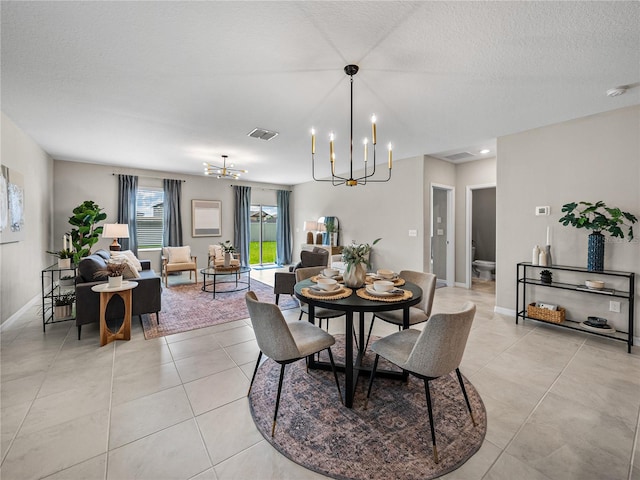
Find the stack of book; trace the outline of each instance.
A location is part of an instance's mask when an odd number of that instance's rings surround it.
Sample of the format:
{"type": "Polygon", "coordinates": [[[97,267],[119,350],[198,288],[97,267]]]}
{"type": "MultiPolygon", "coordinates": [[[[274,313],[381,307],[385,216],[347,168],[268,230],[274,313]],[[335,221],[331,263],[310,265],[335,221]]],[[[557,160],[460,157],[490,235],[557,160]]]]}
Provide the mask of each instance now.
{"type": "Polygon", "coordinates": [[[607,324],[607,319],[599,317],[594,317],[590,316],[587,321],[580,323],[586,329],[593,331],[605,333],[611,333],[615,332],[615,328],[607,324]]]}

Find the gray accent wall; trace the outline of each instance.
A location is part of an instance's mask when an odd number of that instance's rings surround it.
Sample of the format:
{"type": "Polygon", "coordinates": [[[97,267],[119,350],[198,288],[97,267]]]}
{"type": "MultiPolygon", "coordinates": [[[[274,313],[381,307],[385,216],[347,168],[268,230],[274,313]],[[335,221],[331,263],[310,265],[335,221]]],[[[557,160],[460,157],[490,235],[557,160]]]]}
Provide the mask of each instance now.
{"type": "MultiPolygon", "coordinates": [[[[92,200],[99,204],[107,215],[106,223],[114,223],[117,218],[117,200],[118,190],[117,177],[113,173],[139,175],[139,186],[162,188],[162,178],[168,178],[185,180],[182,186],[182,213],[183,243],[191,247],[192,254],[196,255],[199,269],[206,266],[209,245],[229,240],[234,241],[233,214],[234,202],[232,185],[241,185],[252,186],[252,202],[276,205],[276,189],[288,189],[288,186],[222,180],[210,177],[188,175],[138,169],[125,169],[108,166],[56,160],[54,164],[54,239],[60,238],[70,227],[68,219],[73,209],[85,200],[92,200]],[[220,200],[222,204],[222,235],[214,237],[192,237],[192,200],[220,200]]],[[[151,260],[153,269],[160,273],[160,258],[162,252],[158,249],[139,251],[139,258],[151,260]]],[[[107,249],[112,240],[101,239],[92,250],[103,248],[107,249]]]]}
{"type": "Polygon", "coordinates": [[[40,147],[2,112],[1,117],[1,158],[2,164],[23,174],[24,178],[25,236],[23,241],[0,245],[0,322],[4,322],[34,298],[39,298],[41,290],[41,270],[56,262],[56,258],[45,252],[55,247],[62,247],[62,236],[59,245],[50,244],[52,225],[52,179],[53,161],[40,147]]]}
{"type": "MultiPolygon", "coordinates": [[[[561,225],[557,220],[562,216],[561,205],[575,201],[604,201],[609,207],[619,207],[640,217],[640,106],[633,106],[498,138],[497,191],[497,306],[506,309],[515,310],[515,272],[518,261],[530,261],[533,246],[546,244],[546,227],[552,228],[552,258],[556,264],[587,267],[587,231],[561,225]],[[535,206],[551,206],[551,216],[535,216],[535,206]]],[[[613,322],[616,328],[626,330],[626,305],[623,300],[623,314],[608,312],[608,301],[597,295],[589,295],[545,289],[536,293],[536,299],[565,306],[569,318],[585,319],[589,315],[603,316],[613,322]]],[[[605,247],[605,269],[640,272],[640,225],[636,223],[636,237],[632,242],[607,237],[605,247]]],[[[636,337],[640,329],[639,302],[636,302],[635,325],[636,337]]],[[[570,281],[569,276],[560,272],[554,275],[554,280],[570,281]]],[[[640,282],[636,280],[636,296],[640,291],[640,282]]],[[[592,278],[599,279],[595,272],[592,278]]]]}

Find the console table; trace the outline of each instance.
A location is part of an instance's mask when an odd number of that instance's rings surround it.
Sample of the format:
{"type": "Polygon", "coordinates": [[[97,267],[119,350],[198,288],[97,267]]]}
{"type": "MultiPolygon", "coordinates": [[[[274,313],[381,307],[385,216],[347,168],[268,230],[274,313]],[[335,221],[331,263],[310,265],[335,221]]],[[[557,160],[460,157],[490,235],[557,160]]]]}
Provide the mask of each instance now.
{"type": "MultiPolygon", "coordinates": [[[[633,345],[634,325],[635,273],[631,272],[604,270],[606,271],[590,271],[585,268],[559,265],[547,266],[534,265],[529,262],[522,262],[517,264],[516,312],[516,325],[520,318],[550,323],[527,315],[527,286],[532,285],[555,289],[561,289],[575,292],[579,295],[594,295],[602,297],[604,301],[615,298],[627,300],[628,320],[627,332],[600,332],[586,329],[581,326],[581,321],[568,319],[561,323],[551,323],[560,327],[581,331],[590,334],[610,338],[614,340],[626,342],[629,354],[633,345]],[[617,278],[622,280],[627,285],[622,289],[613,289],[609,288],[600,290],[585,288],[584,283],[569,283],[554,281],[550,283],[544,283],[538,278],[533,278],[534,272],[538,273],[544,269],[554,272],[566,271],[575,273],[577,277],[587,279],[617,278]]],[[[580,302],[578,297],[575,302],[580,302]]]]}
{"type": "Polygon", "coordinates": [[[42,310],[43,331],[46,331],[46,325],[76,319],[71,305],[69,305],[70,314],[60,317],[55,314],[55,303],[62,297],[66,295],[75,295],[75,281],[68,285],[62,285],[61,278],[66,275],[75,277],[77,273],[77,267],[74,263],[68,268],[60,268],[57,263],[41,271],[41,288],[42,310]]]}

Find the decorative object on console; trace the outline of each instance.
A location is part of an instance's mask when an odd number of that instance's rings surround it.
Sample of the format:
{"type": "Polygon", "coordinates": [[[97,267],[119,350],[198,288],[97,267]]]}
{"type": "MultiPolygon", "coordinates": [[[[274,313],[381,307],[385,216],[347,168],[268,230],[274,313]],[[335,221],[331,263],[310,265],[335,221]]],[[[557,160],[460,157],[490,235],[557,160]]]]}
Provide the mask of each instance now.
{"type": "Polygon", "coordinates": [[[600,317],[593,316],[589,316],[587,320],[581,323],[581,326],[589,330],[599,332],[613,333],[617,330],[607,323],[607,319],[600,317]]]}
{"type": "Polygon", "coordinates": [[[353,77],[359,70],[359,66],[351,64],[344,67],[344,71],[350,78],[350,139],[349,160],[350,164],[349,173],[349,179],[336,174],[335,164],[334,141],[334,135],[332,131],[329,137],[330,141],[329,148],[330,146],[329,158],[331,169],[331,179],[320,178],[316,178],[315,171],[315,145],[316,141],[314,128],[311,130],[312,138],[311,146],[312,164],[312,176],[315,181],[326,182],[331,182],[334,186],[343,185],[352,186],[361,185],[365,185],[369,182],[386,182],[390,180],[392,167],[392,148],[390,142],[388,146],[388,177],[385,179],[370,179],[375,175],[376,159],[376,146],[377,142],[376,131],[376,118],[374,114],[371,118],[372,126],[373,162],[373,166],[370,172],[368,168],[368,139],[364,139],[364,175],[353,179],[353,77]]]}
{"type": "Polygon", "coordinates": [[[562,210],[566,214],[558,220],[565,226],[571,225],[577,228],[584,228],[594,231],[589,236],[587,269],[591,271],[604,271],[604,235],[600,232],[605,231],[615,237],[624,238],[624,233],[621,227],[627,227],[627,233],[630,242],[633,238],[633,224],[637,222],[637,217],[630,213],[622,211],[618,208],[608,208],[603,201],[599,201],[594,204],[582,201],[578,203],[574,202],[563,205],[562,210]]]}
{"type": "Polygon", "coordinates": [[[540,273],[540,277],[541,283],[546,284],[551,284],[552,282],[552,274],[553,273],[548,270],[542,270],[540,273]]]}
{"type": "Polygon", "coordinates": [[[103,226],[96,226],[99,222],[104,221],[107,217],[106,213],[102,213],[102,208],[93,201],[87,200],[77,207],[73,209],[73,214],[69,219],[69,223],[76,228],[72,228],[71,235],[73,250],[75,250],[73,257],[73,263],[78,264],[81,259],[91,254],[91,248],[99,241],[99,237],[103,230],[103,226]]]}
{"type": "Polygon", "coordinates": [[[318,229],[318,222],[316,221],[305,221],[304,223],[303,230],[307,232],[306,243],[309,244],[313,244],[314,242],[314,236],[313,232],[317,231],[318,229]]]}
{"type": "Polygon", "coordinates": [[[538,245],[535,245],[532,252],[532,265],[538,265],[539,263],[539,261],[540,249],[538,245]]]}
{"type": "Polygon", "coordinates": [[[129,238],[129,229],[127,224],[122,224],[117,223],[113,224],[103,224],[102,238],[110,238],[114,240],[109,247],[110,251],[121,251],[121,246],[118,242],[118,238],[129,238]]]}
{"type": "Polygon", "coordinates": [[[48,251],[46,252],[53,255],[58,258],[58,268],[63,269],[67,269],[71,268],[71,259],[73,256],[73,252],[65,248],[65,249],[58,251],[48,251]]]}
{"type": "Polygon", "coordinates": [[[223,166],[218,166],[207,162],[203,162],[205,175],[215,175],[217,179],[223,178],[238,179],[242,173],[248,173],[248,170],[232,168],[235,166],[231,164],[227,167],[226,163],[228,156],[226,155],[222,155],[223,162],[223,166]]]}
{"type": "Polygon", "coordinates": [[[550,226],[547,226],[546,241],[545,251],[546,257],[546,266],[552,266],[553,264],[551,250],[551,230],[550,226]]]}
{"type": "Polygon", "coordinates": [[[343,276],[345,285],[354,288],[360,287],[365,283],[366,273],[365,267],[372,268],[369,259],[371,248],[379,242],[382,238],[377,238],[371,245],[367,244],[353,244],[343,247],[342,258],[346,267],[343,276]]]}
{"type": "Polygon", "coordinates": [[[64,318],[71,317],[72,315],[72,306],[75,300],[75,292],[67,292],[57,297],[54,301],[54,318],[57,320],[64,318]]]}

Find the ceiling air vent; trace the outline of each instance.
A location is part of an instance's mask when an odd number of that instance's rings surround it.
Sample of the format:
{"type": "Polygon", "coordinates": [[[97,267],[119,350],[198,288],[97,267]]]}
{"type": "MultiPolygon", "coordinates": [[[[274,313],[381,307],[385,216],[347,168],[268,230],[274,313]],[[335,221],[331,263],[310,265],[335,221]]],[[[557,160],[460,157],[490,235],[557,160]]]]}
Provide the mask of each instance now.
{"type": "Polygon", "coordinates": [[[256,128],[249,133],[248,132],[248,136],[259,139],[266,140],[266,141],[270,140],[278,135],[278,132],[271,131],[264,129],[258,128],[256,128]]]}
{"type": "Polygon", "coordinates": [[[455,154],[445,156],[444,158],[445,158],[451,161],[455,161],[472,158],[476,155],[470,152],[460,152],[455,154]]]}

